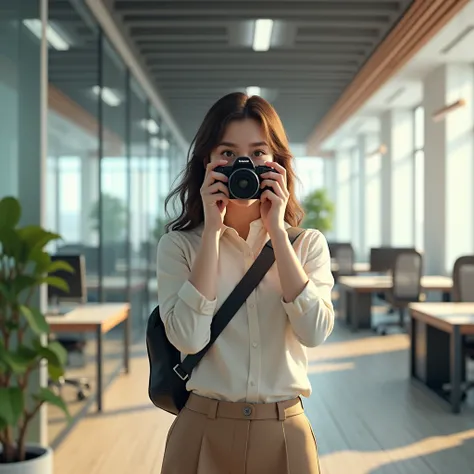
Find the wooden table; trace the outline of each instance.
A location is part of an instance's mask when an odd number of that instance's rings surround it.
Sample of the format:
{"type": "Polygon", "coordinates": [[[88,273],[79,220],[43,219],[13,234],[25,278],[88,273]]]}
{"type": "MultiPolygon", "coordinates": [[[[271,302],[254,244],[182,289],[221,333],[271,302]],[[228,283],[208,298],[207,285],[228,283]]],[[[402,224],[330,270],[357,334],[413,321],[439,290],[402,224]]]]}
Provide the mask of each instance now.
{"type": "Polygon", "coordinates": [[[97,344],[96,369],[97,385],[97,407],[98,411],[102,411],[103,405],[103,339],[104,335],[119,324],[124,322],[124,350],[123,359],[125,372],[129,373],[129,366],[130,356],[129,351],[131,331],[130,324],[130,305],[127,303],[90,303],[80,306],[64,315],[59,315],[47,314],[46,319],[51,331],[56,333],[65,332],[88,333],[95,333],[97,344]]]}
{"type": "Polygon", "coordinates": [[[464,338],[468,335],[474,335],[474,303],[414,303],[409,305],[409,310],[411,321],[410,376],[420,381],[427,387],[441,395],[443,386],[449,382],[451,388],[448,400],[453,413],[459,413],[460,409],[462,393],[462,383],[465,379],[465,367],[464,338]]]}
{"type": "MultiPolygon", "coordinates": [[[[371,328],[371,322],[372,294],[387,291],[392,288],[392,277],[388,275],[375,275],[373,276],[363,275],[357,276],[341,276],[338,281],[339,287],[339,305],[340,310],[345,316],[346,321],[352,328],[355,331],[360,328],[371,328]]],[[[421,286],[424,291],[440,291],[443,295],[443,300],[449,300],[452,284],[452,278],[441,276],[423,276],[421,279],[421,286]]]]}

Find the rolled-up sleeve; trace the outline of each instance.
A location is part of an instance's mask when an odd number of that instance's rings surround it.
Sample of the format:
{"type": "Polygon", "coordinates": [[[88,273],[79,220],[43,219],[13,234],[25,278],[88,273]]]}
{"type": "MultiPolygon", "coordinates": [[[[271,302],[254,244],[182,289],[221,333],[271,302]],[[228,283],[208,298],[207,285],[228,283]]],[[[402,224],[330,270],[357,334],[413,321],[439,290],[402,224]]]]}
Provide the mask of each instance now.
{"type": "Polygon", "coordinates": [[[160,312],[169,341],[183,354],[193,354],[198,352],[207,345],[210,339],[210,327],[216,308],[217,300],[211,301],[205,298],[189,281],[191,270],[184,251],[184,245],[176,235],[171,232],[162,236],[158,244],[157,259],[157,271],[158,297],[160,312]]]}
{"type": "Polygon", "coordinates": [[[310,347],[315,347],[325,341],[332,331],[334,326],[334,311],[331,299],[331,292],[334,285],[334,281],[331,270],[331,260],[328,245],[324,236],[318,231],[311,231],[309,238],[307,257],[303,267],[308,277],[308,283],[299,295],[291,302],[285,302],[282,298],[282,303],[287,314],[294,333],[303,345],[310,347]]]}

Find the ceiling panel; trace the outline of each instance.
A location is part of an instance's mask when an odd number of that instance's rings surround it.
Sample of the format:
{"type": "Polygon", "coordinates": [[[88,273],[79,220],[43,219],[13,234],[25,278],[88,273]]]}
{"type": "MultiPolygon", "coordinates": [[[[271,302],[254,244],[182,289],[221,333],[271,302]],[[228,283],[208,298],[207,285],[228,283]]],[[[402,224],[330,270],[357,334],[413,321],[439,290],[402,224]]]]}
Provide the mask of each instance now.
{"type": "Polygon", "coordinates": [[[190,142],[207,110],[221,95],[250,86],[262,87],[262,95],[273,103],[282,118],[291,142],[304,142],[316,125],[331,107],[370,55],[400,18],[412,2],[408,0],[345,0],[212,0],[202,1],[180,0],[105,0],[125,37],[139,53],[156,85],[186,137],[190,142]],[[274,20],[272,42],[269,52],[254,52],[252,46],[255,19],[268,18],[274,20]]]}

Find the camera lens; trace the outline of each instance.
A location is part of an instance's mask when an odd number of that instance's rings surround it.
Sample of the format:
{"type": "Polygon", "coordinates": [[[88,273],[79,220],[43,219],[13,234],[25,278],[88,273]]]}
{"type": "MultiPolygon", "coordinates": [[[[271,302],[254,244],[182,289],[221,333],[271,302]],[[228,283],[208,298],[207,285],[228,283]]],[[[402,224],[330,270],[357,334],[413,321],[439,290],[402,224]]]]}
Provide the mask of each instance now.
{"type": "Polygon", "coordinates": [[[229,178],[229,183],[228,185],[230,193],[234,198],[239,199],[252,199],[258,192],[260,184],[258,177],[255,172],[249,169],[240,169],[233,172],[229,178]]]}

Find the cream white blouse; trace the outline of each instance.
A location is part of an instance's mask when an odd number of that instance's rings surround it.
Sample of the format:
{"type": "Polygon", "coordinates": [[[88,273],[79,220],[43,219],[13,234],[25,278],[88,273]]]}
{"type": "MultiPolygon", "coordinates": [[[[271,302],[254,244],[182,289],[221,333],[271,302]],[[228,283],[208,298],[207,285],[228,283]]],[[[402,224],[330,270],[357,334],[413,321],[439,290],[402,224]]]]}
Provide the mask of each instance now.
{"type": "MultiPolygon", "coordinates": [[[[331,270],[329,249],[325,237],[318,230],[307,230],[296,241],[294,248],[310,280],[301,294],[292,302],[284,303],[277,267],[275,263],[255,291],[250,296],[195,369],[187,384],[187,389],[199,395],[223,400],[267,403],[293,398],[301,395],[308,397],[312,391],[307,372],[307,348],[322,344],[334,328],[334,312],[331,300],[331,292],[334,282],[331,270]]],[[[247,240],[242,239],[234,229],[226,227],[220,239],[217,296],[214,301],[207,300],[188,280],[200,243],[203,226],[191,231],[174,231],[164,235],[159,241],[157,263],[158,295],[160,311],[170,342],[184,355],[198,352],[209,342],[212,319],[216,311],[250,267],[269,238],[261,219],[252,222],[247,240]]]]}

